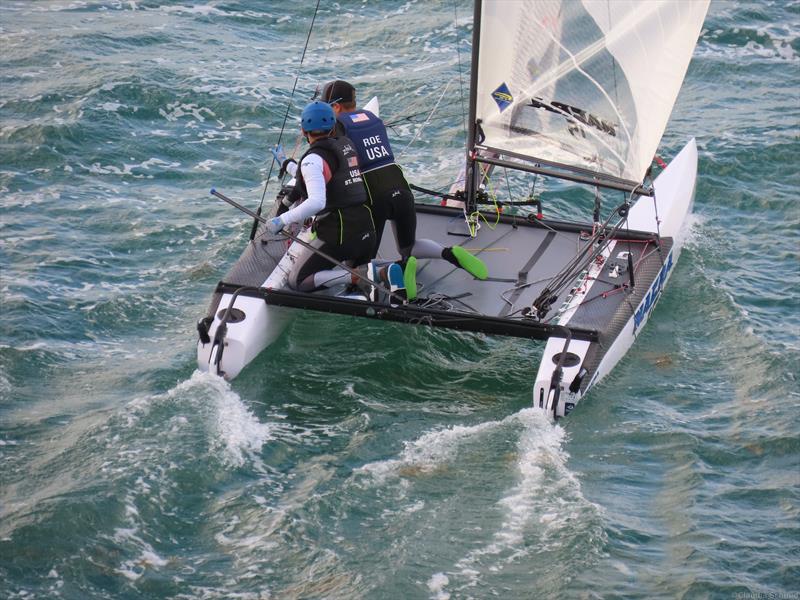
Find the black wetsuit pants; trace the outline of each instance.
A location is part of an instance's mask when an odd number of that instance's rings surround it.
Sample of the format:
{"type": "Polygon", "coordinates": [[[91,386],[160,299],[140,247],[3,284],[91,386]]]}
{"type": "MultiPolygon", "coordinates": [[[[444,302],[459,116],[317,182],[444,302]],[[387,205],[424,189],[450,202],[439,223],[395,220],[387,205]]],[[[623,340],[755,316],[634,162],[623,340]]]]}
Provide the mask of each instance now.
{"type": "MultiPolygon", "coordinates": [[[[375,245],[375,232],[370,208],[366,204],[340,209],[334,209],[316,218],[313,228],[317,237],[309,244],[341,262],[346,262],[352,266],[364,264],[372,258],[372,252],[375,245]]],[[[300,289],[305,280],[316,272],[335,268],[335,264],[304,247],[300,251],[297,261],[293,266],[289,278],[289,286],[294,289],[300,289]]]]}
{"type": "Polygon", "coordinates": [[[395,223],[398,249],[404,261],[407,257],[415,243],[416,229],[416,215],[414,203],[414,197],[400,167],[395,164],[391,164],[363,174],[370,196],[376,233],[376,244],[373,253],[373,257],[377,254],[386,222],[390,220],[395,223]]]}

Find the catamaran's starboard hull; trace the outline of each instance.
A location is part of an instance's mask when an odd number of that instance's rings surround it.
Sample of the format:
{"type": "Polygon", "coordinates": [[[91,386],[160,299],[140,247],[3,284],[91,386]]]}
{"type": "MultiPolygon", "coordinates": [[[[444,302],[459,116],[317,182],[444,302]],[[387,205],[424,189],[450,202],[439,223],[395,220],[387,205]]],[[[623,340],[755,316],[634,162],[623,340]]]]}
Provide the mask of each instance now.
{"type": "MultiPolygon", "coordinates": [[[[654,181],[655,198],[642,198],[632,207],[629,217],[629,227],[660,234],[663,247],[658,263],[650,266],[656,272],[644,277],[638,272],[636,288],[614,316],[606,333],[593,342],[571,341],[566,351],[567,364],[562,364],[563,372],[558,382],[553,381],[553,374],[567,341],[565,336],[552,336],[545,347],[533,391],[533,404],[559,417],[568,414],[591,387],[607,376],[627,352],[648,320],[678,260],[687,232],[686,222],[693,204],[697,172],[697,143],[692,139],[654,181]]],[[[576,310],[565,311],[558,323],[569,328],[585,323],[579,306],[599,291],[590,286],[581,297],[575,299],[576,310]]],[[[626,249],[626,243],[616,242],[610,253],[626,249]]]]}

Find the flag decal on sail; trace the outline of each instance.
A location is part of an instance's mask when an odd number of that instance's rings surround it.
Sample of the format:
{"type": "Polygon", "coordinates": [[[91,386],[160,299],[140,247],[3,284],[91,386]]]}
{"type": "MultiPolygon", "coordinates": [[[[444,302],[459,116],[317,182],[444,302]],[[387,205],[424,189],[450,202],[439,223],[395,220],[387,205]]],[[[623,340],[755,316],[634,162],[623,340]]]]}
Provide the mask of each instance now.
{"type": "Polygon", "coordinates": [[[507,108],[513,101],[513,98],[508,87],[504,82],[497,89],[492,92],[492,97],[497,104],[501,112],[507,108]]]}

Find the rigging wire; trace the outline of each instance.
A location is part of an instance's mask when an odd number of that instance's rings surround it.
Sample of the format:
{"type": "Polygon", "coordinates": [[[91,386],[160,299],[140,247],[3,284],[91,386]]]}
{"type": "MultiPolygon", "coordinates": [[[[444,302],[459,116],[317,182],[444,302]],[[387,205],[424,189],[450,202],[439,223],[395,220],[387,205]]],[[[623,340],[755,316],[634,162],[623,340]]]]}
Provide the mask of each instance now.
{"type": "Polygon", "coordinates": [[[455,37],[456,41],[455,42],[458,59],[458,68],[460,88],[460,99],[462,118],[462,124],[465,134],[467,130],[467,116],[464,107],[464,89],[460,48],[460,45],[458,37],[458,23],[457,0],[453,0],[455,28],[456,33],[455,37]]]}
{"type": "MultiPolygon", "coordinates": [[[[290,155],[288,155],[293,159],[298,152],[303,139],[302,133],[299,133],[296,138],[295,144],[290,155]]],[[[352,25],[355,19],[353,18],[345,18],[347,25],[344,34],[341,38],[345,40],[349,40],[352,25]]],[[[332,41],[326,45],[322,59],[322,64],[327,64],[331,49],[336,45],[332,41]]],[[[320,96],[321,91],[321,87],[318,82],[313,93],[310,97],[308,102],[312,102],[320,96]]],[[[337,6],[341,11],[341,6],[337,6]]],[[[346,17],[350,15],[352,13],[348,13],[346,17]]],[[[340,47],[345,48],[344,44],[340,47]]]]}
{"type": "Polygon", "coordinates": [[[421,134],[426,125],[429,123],[431,117],[436,111],[438,107],[448,90],[453,80],[449,80],[446,84],[442,93],[433,108],[430,112],[429,117],[424,121],[415,134],[413,138],[409,142],[398,154],[398,156],[403,155],[408,148],[414,143],[421,134]]]}
{"type": "MultiPolygon", "coordinates": [[[[289,113],[292,107],[293,100],[299,79],[302,66],[304,61],[319,8],[321,0],[317,0],[316,6],[314,11],[299,65],[292,89],[290,98],[287,104],[286,110],[276,146],[280,145],[281,141],[287,122],[289,113]]],[[[258,209],[255,213],[260,216],[262,211],[263,204],[274,167],[275,160],[270,160],[270,166],[258,209]]],[[[250,240],[254,239],[259,220],[254,218],[253,226],[251,231],[250,240]]]]}
{"type": "MultiPolygon", "coordinates": [[[[411,119],[424,115],[429,115],[428,120],[449,119],[460,116],[456,113],[454,114],[440,115],[435,117],[431,116],[430,111],[426,110],[404,116],[399,116],[390,121],[383,122],[387,128],[393,128],[406,121],[410,123],[415,122],[411,119]]],[[[449,106],[447,103],[443,106],[449,106]]]]}
{"type": "MultiPolygon", "coordinates": [[[[331,41],[325,47],[321,62],[323,64],[327,63],[330,55],[330,51],[337,45],[331,41]]],[[[345,18],[347,25],[344,34],[341,38],[345,40],[350,40],[350,32],[354,19],[352,18],[345,18]]],[[[321,91],[321,87],[319,83],[315,87],[314,91],[309,100],[312,101],[319,97],[321,91]]],[[[298,145],[302,138],[301,134],[298,138],[298,145]]],[[[346,17],[352,16],[352,13],[346,13],[346,17]]],[[[336,6],[340,11],[342,7],[337,4],[336,6]]],[[[346,47],[346,43],[340,46],[342,48],[346,47]]],[[[296,145],[295,150],[298,149],[296,145]]],[[[319,1],[317,5],[319,7],[319,1]]],[[[313,20],[312,22],[312,28],[313,26],[313,20]]]]}

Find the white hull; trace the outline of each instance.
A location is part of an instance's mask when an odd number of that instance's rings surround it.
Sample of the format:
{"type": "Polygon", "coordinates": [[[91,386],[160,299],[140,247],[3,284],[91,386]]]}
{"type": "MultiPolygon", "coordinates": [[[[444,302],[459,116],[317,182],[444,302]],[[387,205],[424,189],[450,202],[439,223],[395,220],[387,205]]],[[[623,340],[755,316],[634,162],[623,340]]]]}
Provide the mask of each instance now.
{"type": "MultiPolygon", "coordinates": [[[[268,305],[260,298],[238,295],[232,307],[244,313],[244,318],[227,324],[227,331],[221,347],[215,339],[225,309],[229,307],[233,295],[227,293],[222,296],[217,312],[209,329],[210,343],[198,342],[197,357],[199,369],[220,375],[229,380],[235,378],[245,366],[280,336],[290,322],[292,310],[268,305]]],[[[294,242],[261,287],[269,289],[280,289],[286,286],[290,269],[301,247],[294,242]]],[[[305,230],[298,235],[300,239],[307,242],[311,240],[311,231],[305,230]]]]}
{"type": "MultiPolygon", "coordinates": [[[[222,346],[214,340],[220,325],[222,313],[230,304],[233,294],[225,294],[221,298],[215,317],[208,330],[211,343],[198,342],[197,351],[198,369],[223,376],[227,381],[235,378],[246,365],[278,338],[288,325],[291,319],[292,311],[284,308],[267,305],[262,298],[242,296],[237,297],[232,308],[238,309],[244,313],[244,319],[236,322],[229,322],[222,346]]],[[[259,287],[277,290],[286,287],[290,270],[301,247],[294,242],[269,276],[259,287]]],[[[378,97],[373,97],[363,107],[377,115],[380,109],[378,97]]],[[[304,242],[311,242],[312,233],[306,229],[296,235],[304,242]]],[[[294,185],[293,178],[288,185],[294,185]]]]}
{"type": "MultiPolygon", "coordinates": [[[[662,237],[673,237],[673,245],[658,276],[622,330],[605,353],[597,369],[587,385],[575,391],[569,391],[570,384],[579,375],[590,346],[589,342],[571,340],[567,352],[577,355],[580,360],[573,366],[564,366],[557,406],[553,406],[557,390],[551,390],[551,381],[556,365],[554,358],[563,351],[566,339],[562,337],[551,337],[547,342],[540,364],[533,390],[533,403],[556,416],[565,416],[591,387],[603,379],[624,356],[635,340],[638,333],[646,323],[672,272],[680,254],[685,238],[685,223],[693,203],[697,171],[697,143],[692,139],[654,181],[655,199],[643,196],[632,207],[629,216],[629,227],[636,230],[659,232],[662,237]]],[[[559,320],[558,325],[568,325],[575,308],[582,298],[574,298],[572,310],[566,310],[559,320]]],[[[613,243],[605,257],[614,254],[615,250],[613,243]]],[[[590,286],[583,293],[583,298],[589,290],[590,286]]]]}

